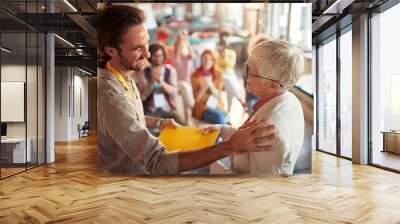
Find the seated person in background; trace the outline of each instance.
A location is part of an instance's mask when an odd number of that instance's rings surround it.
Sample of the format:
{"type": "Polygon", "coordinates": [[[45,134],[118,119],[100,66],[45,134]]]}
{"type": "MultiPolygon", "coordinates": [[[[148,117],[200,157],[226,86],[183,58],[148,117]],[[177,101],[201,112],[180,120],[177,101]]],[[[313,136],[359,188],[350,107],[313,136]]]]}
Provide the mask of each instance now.
{"type": "MultiPolygon", "coordinates": [[[[257,102],[254,106],[254,112],[249,119],[265,119],[273,122],[276,127],[277,138],[272,145],[272,149],[265,152],[255,152],[238,155],[233,155],[232,166],[233,171],[243,173],[270,175],[280,175],[287,176],[293,174],[294,167],[301,148],[303,143],[304,135],[304,117],[301,105],[295,95],[288,91],[299,79],[303,71],[304,65],[302,51],[285,41],[271,40],[261,42],[252,48],[249,58],[246,71],[247,90],[259,98],[257,102]]],[[[213,130],[221,130],[221,134],[224,139],[228,138],[235,129],[228,126],[214,126],[203,129],[204,133],[213,130]]]]}
{"type": "Polygon", "coordinates": [[[246,107],[245,102],[241,99],[240,88],[239,82],[236,76],[235,70],[236,60],[236,52],[233,50],[228,48],[225,38],[220,37],[220,41],[217,46],[218,54],[218,65],[221,69],[223,73],[224,85],[225,91],[227,92],[228,100],[228,111],[230,111],[232,103],[233,97],[236,97],[243,106],[246,107]]]}
{"type": "Polygon", "coordinates": [[[160,44],[153,44],[149,46],[150,58],[149,57],[150,66],[144,69],[142,73],[138,75],[137,81],[141,94],[144,110],[146,115],[164,118],[172,118],[180,124],[186,125],[184,121],[179,116],[176,111],[176,96],[178,92],[177,83],[177,77],[176,70],[171,65],[165,64],[166,52],[164,46],[160,44]]]}
{"type": "Polygon", "coordinates": [[[186,29],[180,32],[182,33],[177,34],[174,41],[173,50],[174,65],[176,69],[178,78],[178,86],[179,92],[183,98],[184,108],[184,113],[186,122],[190,125],[192,124],[192,109],[194,105],[193,91],[191,85],[190,77],[193,72],[194,66],[193,62],[194,54],[193,48],[191,46],[188,39],[188,33],[186,29]]]}
{"type": "Polygon", "coordinates": [[[200,67],[195,70],[191,77],[191,81],[193,90],[193,94],[195,99],[195,103],[193,111],[193,116],[198,119],[214,124],[225,124],[225,118],[224,107],[221,95],[222,90],[223,86],[223,77],[222,73],[216,64],[216,58],[214,54],[211,50],[205,50],[201,56],[201,63],[200,67]]]}

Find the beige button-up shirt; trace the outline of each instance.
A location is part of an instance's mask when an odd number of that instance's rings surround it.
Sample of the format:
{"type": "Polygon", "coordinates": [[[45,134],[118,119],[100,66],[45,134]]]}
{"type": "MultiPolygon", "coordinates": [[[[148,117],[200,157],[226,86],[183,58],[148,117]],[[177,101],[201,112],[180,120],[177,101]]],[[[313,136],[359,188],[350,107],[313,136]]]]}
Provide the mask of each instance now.
{"type": "Polygon", "coordinates": [[[135,175],[140,174],[179,174],[179,162],[178,153],[167,153],[164,146],[160,143],[158,139],[151,135],[146,127],[144,112],[139,92],[136,85],[131,77],[124,77],[133,90],[134,96],[129,93],[112,73],[105,69],[98,68],[97,87],[97,107],[98,119],[97,142],[97,168],[98,172],[118,173],[135,175]]]}

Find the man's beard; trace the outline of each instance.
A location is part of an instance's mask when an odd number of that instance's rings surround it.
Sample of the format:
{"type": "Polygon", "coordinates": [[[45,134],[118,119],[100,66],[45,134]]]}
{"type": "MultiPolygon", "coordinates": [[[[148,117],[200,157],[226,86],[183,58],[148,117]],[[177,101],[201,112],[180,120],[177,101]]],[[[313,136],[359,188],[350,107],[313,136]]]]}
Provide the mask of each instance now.
{"type": "MultiPolygon", "coordinates": [[[[129,70],[132,70],[136,72],[142,71],[144,68],[144,66],[135,65],[137,64],[135,63],[134,63],[129,60],[125,57],[123,56],[121,51],[118,51],[118,57],[119,55],[121,65],[122,65],[129,70]]],[[[144,60],[144,58],[140,59],[138,60],[144,60]]]]}

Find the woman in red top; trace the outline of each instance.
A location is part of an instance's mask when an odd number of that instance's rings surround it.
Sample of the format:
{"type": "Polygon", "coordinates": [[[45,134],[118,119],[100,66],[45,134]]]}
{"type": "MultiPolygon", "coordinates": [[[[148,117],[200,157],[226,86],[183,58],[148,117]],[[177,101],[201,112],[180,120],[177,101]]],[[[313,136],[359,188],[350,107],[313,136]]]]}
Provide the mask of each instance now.
{"type": "Polygon", "coordinates": [[[221,95],[223,87],[223,76],[221,71],[216,64],[216,57],[211,50],[205,50],[201,56],[201,63],[200,67],[196,69],[192,75],[191,80],[195,102],[193,113],[193,116],[198,119],[214,124],[225,124],[225,116],[223,103],[221,95]]]}

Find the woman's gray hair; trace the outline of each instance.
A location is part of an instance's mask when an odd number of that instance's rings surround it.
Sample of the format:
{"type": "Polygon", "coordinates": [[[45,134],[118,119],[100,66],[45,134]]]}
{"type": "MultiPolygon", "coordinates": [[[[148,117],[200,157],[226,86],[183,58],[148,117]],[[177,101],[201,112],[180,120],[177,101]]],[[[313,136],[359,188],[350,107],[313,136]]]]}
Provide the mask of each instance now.
{"type": "Polygon", "coordinates": [[[247,52],[249,56],[253,47],[254,48],[257,44],[258,44],[264,41],[267,41],[272,40],[270,37],[264,34],[261,33],[256,35],[252,37],[251,37],[248,43],[247,52]]]}
{"type": "Polygon", "coordinates": [[[264,77],[278,81],[286,90],[293,86],[300,78],[304,71],[304,58],[302,50],[289,43],[285,41],[279,40],[269,40],[267,41],[263,41],[254,46],[251,50],[250,56],[250,60],[254,61],[259,75],[264,77]]]}

